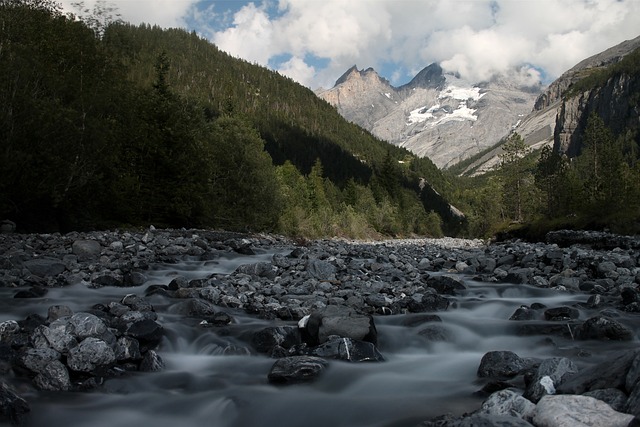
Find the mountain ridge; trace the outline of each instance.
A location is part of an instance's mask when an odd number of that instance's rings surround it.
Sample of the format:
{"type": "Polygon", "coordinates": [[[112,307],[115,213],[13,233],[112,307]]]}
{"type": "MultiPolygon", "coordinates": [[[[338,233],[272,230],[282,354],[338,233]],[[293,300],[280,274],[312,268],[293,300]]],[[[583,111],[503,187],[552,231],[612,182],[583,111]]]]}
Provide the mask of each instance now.
{"type": "Polygon", "coordinates": [[[393,86],[373,69],[359,70],[354,65],[339,78],[333,88],[316,92],[320,97],[335,107],[342,116],[372,132],[376,136],[393,144],[405,148],[419,156],[430,158],[439,168],[446,168],[492,145],[509,132],[522,116],[532,110],[537,92],[518,84],[515,78],[493,79],[487,82],[472,83],[444,71],[438,63],[432,63],[421,70],[410,82],[398,87],[393,86]]]}

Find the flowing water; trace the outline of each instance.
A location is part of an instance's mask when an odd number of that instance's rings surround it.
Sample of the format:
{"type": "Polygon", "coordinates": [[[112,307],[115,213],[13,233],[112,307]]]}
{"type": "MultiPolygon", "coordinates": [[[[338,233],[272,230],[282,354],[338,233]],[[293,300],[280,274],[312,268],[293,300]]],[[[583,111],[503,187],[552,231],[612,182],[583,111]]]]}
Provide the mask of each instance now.
{"type": "MultiPolygon", "coordinates": [[[[585,302],[588,295],[572,294],[522,285],[488,284],[467,280],[468,291],[454,298],[455,303],[448,311],[438,313],[449,339],[445,342],[431,342],[417,333],[425,326],[404,326],[409,316],[376,316],[379,348],[387,361],[380,363],[362,363],[332,362],[325,375],[310,385],[274,386],[267,383],[267,375],[274,361],[266,356],[222,354],[227,345],[246,347],[250,333],[263,327],[280,323],[253,318],[240,311],[225,310],[234,317],[235,324],[222,328],[205,328],[171,313],[170,302],[160,296],[149,297],[167,334],[158,351],[166,364],[164,372],[139,373],[107,381],[104,389],[86,393],[32,392],[22,395],[31,402],[30,426],[103,427],[177,427],[233,427],[254,426],[305,427],[414,426],[427,418],[449,412],[457,415],[477,409],[483,399],[473,394],[484,385],[477,379],[476,372],[483,354],[493,350],[512,350],[522,357],[541,358],[566,355],[583,364],[595,363],[607,352],[623,346],[636,346],[638,342],[619,344],[573,341],[557,337],[519,336],[515,333],[518,322],[507,320],[520,305],[536,302],[552,307],[585,302]]],[[[142,295],[149,284],[167,284],[177,273],[189,279],[203,278],[213,273],[229,273],[242,263],[270,260],[271,253],[251,257],[235,256],[208,262],[185,261],[179,264],[159,266],[149,273],[149,282],[142,287],[89,289],[81,285],[51,290],[44,299],[13,300],[7,290],[0,290],[1,320],[22,318],[30,313],[45,314],[51,304],[64,304],[79,312],[95,303],[119,300],[126,292],[142,295]]],[[[581,320],[595,313],[583,311],[581,320]]]]}

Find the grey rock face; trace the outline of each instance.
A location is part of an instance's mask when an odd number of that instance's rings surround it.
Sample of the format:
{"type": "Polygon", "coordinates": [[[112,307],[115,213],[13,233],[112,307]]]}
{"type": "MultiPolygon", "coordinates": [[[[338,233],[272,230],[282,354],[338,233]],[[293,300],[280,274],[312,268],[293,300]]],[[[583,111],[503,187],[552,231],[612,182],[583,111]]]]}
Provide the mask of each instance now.
{"type": "Polygon", "coordinates": [[[570,359],[564,358],[551,358],[543,361],[537,369],[535,374],[530,384],[524,394],[524,397],[535,403],[539,401],[542,396],[549,394],[555,394],[555,388],[561,384],[564,379],[578,372],[578,368],[570,359]]]}
{"type": "Polygon", "coordinates": [[[72,253],[78,256],[79,260],[88,260],[98,258],[101,252],[101,246],[99,242],[94,240],[80,239],[75,241],[72,245],[72,253]]]}
{"type": "Polygon", "coordinates": [[[348,120],[358,124],[380,138],[408,149],[421,157],[429,157],[438,167],[448,167],[494,144],[507,135],[522,116],[531,112],[539,89],[519,86],[515,79],[508,76],[501,76],[480,84],[464,81],[452,75],[445,75],[437,64],[431,64],[423,70],[407,85],[395,88],[371,69],[359,71],[354,67],[343,75],[332,89],[321,92],[319,96],[336,107],[339,113],[348,120]]]}

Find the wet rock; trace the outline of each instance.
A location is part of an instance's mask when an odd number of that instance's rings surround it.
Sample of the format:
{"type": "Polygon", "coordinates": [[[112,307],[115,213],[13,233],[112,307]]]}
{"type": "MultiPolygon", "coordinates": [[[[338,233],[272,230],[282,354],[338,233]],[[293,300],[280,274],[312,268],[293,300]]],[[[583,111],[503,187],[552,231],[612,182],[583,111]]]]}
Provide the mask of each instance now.
{"type": "Polygon", "coordinates": [[[525,305],[518,307],[518,309],[510,316],[509,320],[523,321],[524,320],[531,320],[536,319],[537,315],[536,311],[525,305]]]}
{"type": "Polygon", "coordinates": [[[587,396],[595,398],[604,402],[611,406],[615,411],[622,412],[626,412],[634,414],[634,411],[628,411],[627,405],[627,401],[628,397],[624,392],[618,389],[612,388],[608,388],[606,389],[599,389],[590,391],[583,394],[583,396],[587,396]]]}
{"type": "Polygon", "coordinates": [[[498,415],[478,413],[463,418],[450,426],[455,427],[532,427],[532,424],[518,417],[506,415],[498,415]]]}
{"type": "Polygon", "coordinates": [[[115,357],[117,361],[138,360],[142,359],[142,355],[140,351],[140,346],[138,341],[134,338],[125,336],[118,338],[115,347],[115,357]]]}
{"type": "Polygon", "coordinates": [[[146,352],[140,364],[139,370],[142,372],[157,372],[163,370],[165,366],[164,362],[160,355],[153,350],[148,350],[150,351],[146,352]]]}
{"type": "Polygon", "coordinates": [[[523,396],[532,402],[537,403],[543,395],[551,394],[555,394],[557,385],[558,387],[563,381],[563,380],[578,372],[578,368],[570,359],[564,358],[550,358],[543,361],[536,370],[532,380],[528,386],[523,396]]]}
{"type": "Polygon", "coordinates": [[[384,361],[384,357],[372,343],[368,342],[354,340],[349,338],[331,337],[329,340],[315,347],[309,348],[302,346],[292,349],[297,355],[306,355],[352,362],[380,362],[384,361]]]}
{"type": "Polygon", "coordinates": [[[347,307],[330,305],[323,310],[314,312],[300,321],[299,325],[301,329],[302,337],[305,342],[311,346],[315,346],[324,342],[332,335],[336,335],[345,338],[350,338],[361,341],[367,341],[377,345],[377,331],[372,317],[367,315],[359,314],[354,310],[347,307]]]}
{"type": "Polygon", "coordinates": [[[192,298],[187,301],[183,301],[173,305],[170,310],[171,313],[177,314],[189,317],[202,318],[207,318],[215,315],[216,311],[216,307],[211,303],[205,300],[197,298],[192,298]]]}
{"type": "Polygon", "coordinates": [[[510,351],[492,351],[485,354],[482,358],[477,373],[478,377],[483,378],[508,378],[516,376],[524,370],[527,365],[525,360],[521,358],[516,354],[510,351]]]}
{"type": "Polygon", "coordinates": [[[72,386],[67,368],[63,363],[58,360],[53,360],[41,369],[35,377],[34,380],[35,385],[42,390],[55,391],[65,391],[70,390],[72,386]]]}
{"type": "Polygon", "coordinates": [[[544,316],[545,320],[550,321],[562,321],[574,319],[579,319],[579,312],[577,309],[570,307],[563,306],[561,307],[550,308],[544,311],[544,316]]]}
{"type": "Polygon", "coordinates": [[[30,411],[30,407],[27,401],[21,397],[7,384],[3,381],[0,381],[0,414],[4,419],[9,421],[13,425],[23,425],[26,423],[28,414],[30,411]]]}
{"type": "Polygon", "coordinates": [[[633,415],[625,414],[615,411],[607,404],[599,400],[588,396],[566,395],[549,395],[543,397],[537,405],[533,413],[532,421],[538,427],[575,427],[579,426],[590,427],[599,427],[603,426],[612,427],[627,427],[633,418],[633,415]]]}
{"type": "Polygon", "coordinates": [[[425,338],[429,341],[434,342],[444,342],[451,341],[451,335],[449,331],[443,326],[438,324],[430,324],[432,325],[427,325],[419,330],[417,334],[424,338],[425,338]]]}
{"type": "Polygon", "coordinates": [[[561,384],[557,388],[558,393],[569,394],[582,394],[588,391],[599,389],[613,388],[617,388],[621,390],[626,390],[627,376],[635,359],[640,354],[640,350],[618,352],[604,361],[586,369],[581,370],[576,374],[569,377],[561,384]]]}
{"type": "Polygon", "coordinates": [[[13,320],[7,320],[0,323],[0,342],[9,342],[11,338],[14,334],[18,333],[20,329],[20,326],[17,321],[13,320]]]}
{"type": "Polygon", "coordinates": [[[279,359],[274,363],[268,375],[269,382],[273,384],[291,384],[309,382],[313,381],[320,377],[325,371],[329,365],[327,361],[321,358],[312,356],[292,356],[279,359]]]}
{"type": "Polygon", "coordinates": [[[288,349],[301,342],[301,337],[299,329],[297,327],[287,326],[281,326],[279,327],[267,327],[255,333],[252,338],[253,347],[260,353],[267,354],[271,354],[274,349],[278,346],[283,348],[288,349]]]}
{"type": "Polygon", "coordinates": [[[418,301],[413,299],[409,302],[408,307],[409,311],[416,313],[427,312],[440,311],[444,311],[448,309],[450,302],[447,298],[441,296],[436,294],[427,293],[422,296],[418,301]]]}
{"type": "Polygon", "coordinates": [[[615,320],[605,316],[595,316],[584,322],[576,331],[576,338],[584,340],[594,339],[597,340],[605,340],[628,341],[633,339],[634,335],[633,331],[615,320]]]}
{"type": "Polygon", "coordinates": [[[126,334],[140,341],[143,341],[151,346],[154,346],[158,344],[162,338],[164,331],[163,327],[158,323],[149,319],[142,319],[132,323],[126,330],[126,334]]]}
{"type": "Polygon", "coordinates": [[[307,260],[306,269],[310,276],[316,279],[321,280],[335,280],[336,269],[334,265],[326,261],[313,258],[307,260]]]}
{"type": "Polygon", "coordinates": [[[62,273],[66,270],[66,266],[59,259],[42,257],[44,258],[37,258],[25,261],[23,264],[31,273],[37,276],[44,278],[52,276],[56,276],[62,273]]]}
{"type": "Polygon", "coordinates": [[[65,318],[70,317],[74,314],[70,307],[63,305],[55,305],[49,307],[48,310],[47,321],[50,323],[61,318],[65,318]]]}
{"type": "Polygon", "coordinates": [[[531,419],[531,417],[535,408],[535,404],[514,391],[509,389],[505,389],[494,393],[487,399],[483,402],[481,407],[478,412],[483,414],[500,415],[506,415],[523,419],[531,419]]]}
{"type": "Polygon", "coordinates": [[[78,259],[82,261],[93,259],[97,259],[100,255],[102,249],[101,245],[98,241],[92,240],[80,239],[73,242],[72,247],[72,253],[78,256],[78,259]]]}
{"type": "Polygon", "coordinates": [[[435,290],[438,294],[455,295],[462,291],[466,290],[466,287],[463,281],[453,276],[445,275],[439,276],[432,276],[427,279],[427,285],[435,290]]]}
{"type": "Polygon", "coordinates": [[[241,265],[236,268],[235,273],[246,274],[253,276],[266,278],[273,281],[277,275],[277,269],[272,263],[268,262],[260,262],[258,263],[241,265]]]}
{"type": "Polygon", "coordinates": [[[67,323],[69,333],[81,340],[88,337],[103,337],[107,331],[107,326],[99,317],[89,313],[81,312],[75,314],[70,317],[67,323]]]}
{"type": "Polygon", "coordinates": [[[88,337],[78,344],[80,345],[70,350],[67,359],[67,364],[70,369],[81,372],[91,372],[100,367],[106,367],[114,363],[116,359],[115,354],[111,347],[103,340],[93,337],[88,337]]]}

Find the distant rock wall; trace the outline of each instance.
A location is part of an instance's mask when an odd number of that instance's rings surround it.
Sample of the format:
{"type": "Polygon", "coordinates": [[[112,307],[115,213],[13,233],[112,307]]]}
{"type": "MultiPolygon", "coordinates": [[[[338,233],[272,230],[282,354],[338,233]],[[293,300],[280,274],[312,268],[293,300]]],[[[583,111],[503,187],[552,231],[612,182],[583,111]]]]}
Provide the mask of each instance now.
{"type": "Polygon", "coordinates": [[[640,76],[622,73],[609,79],[606,84],[565,99],[562,103],[557,116],[554,138],[554,150],[572,157],[577,156],[581,151],[583,137],[589,115],[593,112],[597,113],[614,134],[618,134],[625,129],[640,129],[640,108],[638,100],[640,96],[640,76]]]}

